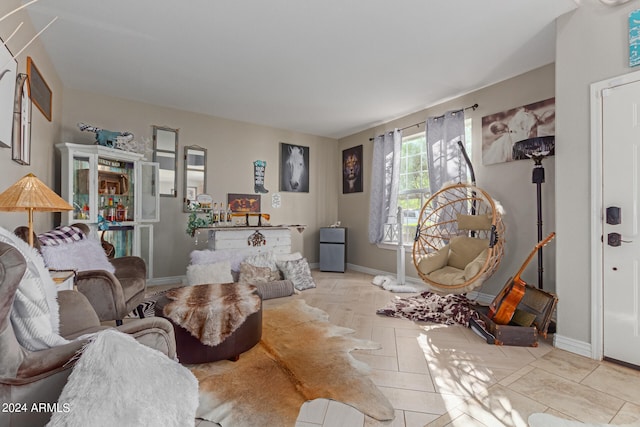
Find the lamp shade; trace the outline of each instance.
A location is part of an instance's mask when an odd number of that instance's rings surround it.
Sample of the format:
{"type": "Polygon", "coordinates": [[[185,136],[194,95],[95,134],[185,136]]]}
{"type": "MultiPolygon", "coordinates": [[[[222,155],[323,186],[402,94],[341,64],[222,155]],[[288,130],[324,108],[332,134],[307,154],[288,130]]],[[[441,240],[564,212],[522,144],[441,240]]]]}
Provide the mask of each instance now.
{"type": "Polygon", "coordinates": [[[0,194],[0,211],[25,211],[32,210],[54,212],[73,210],[73,207],[48,187],[34,175],[30,173],[11,186],[0,194]]]}

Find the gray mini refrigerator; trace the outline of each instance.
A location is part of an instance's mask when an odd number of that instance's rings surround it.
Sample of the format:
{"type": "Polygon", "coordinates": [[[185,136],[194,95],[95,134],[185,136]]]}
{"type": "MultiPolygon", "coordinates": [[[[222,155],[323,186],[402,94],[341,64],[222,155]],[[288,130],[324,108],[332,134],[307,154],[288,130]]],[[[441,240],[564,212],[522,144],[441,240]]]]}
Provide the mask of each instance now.
{"type": "Polygon", "coordinates": [[[346,257],[347,229],[343,227],[320,227],[320,271],[335,272],[345,272],[346,268],[346,257]]]}

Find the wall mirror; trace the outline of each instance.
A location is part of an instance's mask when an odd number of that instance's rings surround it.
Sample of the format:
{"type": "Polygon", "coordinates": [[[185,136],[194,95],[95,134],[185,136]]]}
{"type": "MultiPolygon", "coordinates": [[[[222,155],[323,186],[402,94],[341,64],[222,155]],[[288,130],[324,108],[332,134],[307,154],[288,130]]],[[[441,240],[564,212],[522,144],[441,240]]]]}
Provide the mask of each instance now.
{"type": "Polygon", "coordinates": [[[153,141],[154,155],[153,161],[159,163],[159,190],[160,196],[171,197],[177,197],[177,158],[178,136],[178,129],[174,129],[166,127],[157,126],[153,126],[153,141]]]}
{"type": "Polygon", "coordinates": [[[207,150],[194,144],[193,146],[184,146],[184,169],[183,208],[184,212],[189,212],[189,204],[195,201],[197,196],[206,193],[206,188],[207,150]]]}

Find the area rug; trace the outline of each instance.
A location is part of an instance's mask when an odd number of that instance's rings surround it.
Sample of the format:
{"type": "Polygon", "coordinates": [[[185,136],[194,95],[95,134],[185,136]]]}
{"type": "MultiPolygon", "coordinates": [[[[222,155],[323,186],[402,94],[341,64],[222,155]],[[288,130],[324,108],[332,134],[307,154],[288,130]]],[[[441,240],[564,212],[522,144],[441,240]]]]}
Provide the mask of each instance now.
{"type": "Polygon", "coordinates": [[[200,401],[196,416],[220,424],[224,427],[283,426],[294,426],[301,407],[304,402],[320,398],[335,400],[351,406],[371,417],[380,421],[393,420],[394,409],[388,400],[367,376],[368,366],[354,358],[349,352],[355,349],[380,349],[379,344],[349,336],[353,330],[330,324],[328,314],[321,310],[307,305],[303,300],[294,300],[281,306],[263,310],[263,334],[261,342],[250,350],[242,354],[237,362],[224,361],[189,366],[199,382],[200,401]]]}
{"type": "Polygon", "coordinates": [[[424,292],[419,295],[405,298],[396,298],[387,305],[389,306],[376,310],[377,314],[385,315],[391,317],[397,317],[420,321],[427,321],[445,324],[459,324],[469,327],[469,320],[473,317],[478,318],[477,312],[474,309],[475,303],[462,295],[451,294],[442,296],[431,292],[424,292]]]}

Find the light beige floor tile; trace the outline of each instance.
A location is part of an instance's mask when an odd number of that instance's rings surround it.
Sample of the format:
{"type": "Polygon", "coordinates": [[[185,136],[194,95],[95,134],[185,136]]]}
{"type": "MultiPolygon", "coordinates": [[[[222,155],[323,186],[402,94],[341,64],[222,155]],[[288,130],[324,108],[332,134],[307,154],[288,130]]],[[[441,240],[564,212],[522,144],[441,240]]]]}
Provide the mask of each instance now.
{"type": "Polygon", "coordinates": [[[463,399],[457,396],[451,395],[393,388],[385,387],[378,387],[389,400],[395,409],[401,409],[407,411],[428,413],[438,415],[444,414],[449,408],[453,408],[460,404],[463,399]]]}
{"type": "Polygon", "coordinates": [[[400,337],[396,339],[397,351],[398,369],[403,372],[421,373],[425,374],[429,373],[429,371],[424,353],[421,349],[416,338],[406,338],[400,337]]]}
{"type": "Polygon", "coordinates": [[[408,411],[404,411],[404,423],[406,427],[424,427],[429,423],[435,420],[438,416],[434,414],[423,413],[417,412],[408,411]]]}
{"type": "Polygon", "coordinates": [[[543,412],[546,408],[546,406],[532,399],[500,385],[491,386],[486,392],[476,394],[457,407],[461,411],[489,426],[500,425],[508,427],[528,427],[528,418],[532,413],[543,412]]]}
{"type": "Polygon", "coordinates": [[[531,365],[562,377],[576,382],[580,382],[592,372],[598,365],[597,361],[562,350],[554,349],[535,361],[531,362],[531,365]]]}
{"type": "Polygon", "coordinates": [[[625,403],[621,409],[616,415],[610,423],[617,425],[622,424],[628,424],[640,421],[640,406],[630,403],[625,403]]]}
{"type": "Polygon", "coordinates": [[[367,351],[355,350],[350,353],[357,359],[365,363],[370,367],[374,369],[388,370],[393,371],[398,371],[398,362],[396,357],[384,356],[379,356],[371,354],[367,354],[367,351]]]}
{"type": "Polygon", "coordinates": [[[510,385],[509,388],[552,408],[569,415],[583,422],[594,422],[607,423],[613,418],[622,406],[625,401],[586,386],[571,381],[541,369],[535,369],[510,385]]]}
{"type": "Polygon", "coordinates": [[[364,427],[406,427],[404,419],[404,411],[400,410],[395,410],[395,416],[393,420],[389,421],[379,421],[365,415],[365,420],[364,427]]]}
{"type": "Polygon", "coordinates": [[[633,403],[640,405],[640,371],[633,370],[628,368],[610,363],[603,363],[591,372],[581,383],[585,385],[633,403]]]}
{"type": "Polygon", "coordinates": [[[449,423],[445,424],[445,427],[497,427],[495,426],[487,425],[475,419],[467,414],[463,414],[458,417],[454,419],[449,423]]]}
{"type": "Polygon", "coordinates": [[[325,399],[316,399],[304,403],[301,408],[297,420],[299,422],[304,422],[323,425],[322,424],[324,421],[326,414],[329,402],[329,400],[325,399]]]}
{"type": "Polygon", "coordinates": [[[435,388],[429,374],[423,374],[413,373],[382,370],[373,370],[370,377],[377,386],[397,388],[420,391],[435,392],[435,388]]]}
{"type": "Polygon", "coordinates": [[[325,420],[323,425],[335,427],[345,427],[364,426],[364,415],[353,407],[344,404],[340,402],[330,401],[328,407],[325,420]]]}

